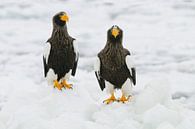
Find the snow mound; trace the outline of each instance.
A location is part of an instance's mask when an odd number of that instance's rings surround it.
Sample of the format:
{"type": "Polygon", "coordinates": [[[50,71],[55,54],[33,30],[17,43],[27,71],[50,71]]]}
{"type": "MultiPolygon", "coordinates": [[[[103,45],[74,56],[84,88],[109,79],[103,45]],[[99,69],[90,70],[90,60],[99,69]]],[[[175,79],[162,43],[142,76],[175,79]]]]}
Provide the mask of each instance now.
{"type": "Polygon", "coordinates": [[[182,116],[181,118],[179,113],[180,112],[178,112],[174,110],[172,110],[162,105],[159,104],[155,106],[144,113],[143,117],[144,125],[144,129],[149,129],[147,128],[154,129],[160,125],[161,124],[165,122],[167,122],[171,123],[171,124],[176,126],[181,120],[182,116]]]}
{"type": "MultiPolygon", "coordinates": [[[[146,85],[144,89],[134,96],[132,101],[126,104],[118,103],[116,102],[109,105],[102,104],[102,92],[92,87],[95,78],[91,77],[91,81],[87,82],[80,82],[81,80],[75,81],[74,90],[68,90],[59,91],[50,87],[46,87],[46,83],[43,83],[41,87],[32,82],[31,80],[27,79],[21,82],[17,81],[14,75],[11,79],[17,83],[20,88],[16,87],[12,87],[12,93],[9,97],[8,102],[5,102],[1,111],[0,112],[0,129],[40,129],[54,129],[52,128],[64,129],[64,127],[78,129],[96,129],[100,128],[105,129],[130,129],[128,128],[135,129],[184,129],[189,127],[193,129],[195,126],[194,122],[195,118],[195,112],[185,108],[180,104],[171,99],[170,89],[170,85],[162,79],[160,80],[152,81],[146,85]],[[29,85],[21,85],[24,83],[29,85]]],[[[92,74],[94,73],[81,72],[84,79],[88,74],[92,74]]],[[[10,79],[4,78],[6,82],[10,79]]],[[[9,91],[5,89],[5,93],[9,91]]]]}
{"type": "Polygon", "coordinates": [[[145,89],[138,95],[140,96],[136,96],[136,101],[135,106],[137,114],[138,113],[142,113],[149,109],[158,104],[164,104],[170,100],[171,96],[170,91],[170,87],[167,81],[168,80],[162,80],[164,79],[159,80],[158,78],[158,80],[150,82],[150,83],[146,85],[145,89]]]}
{"type": "Polygon", "coordinates": [[[172,100],[170,92],[170,86],[166,79],[160,79],[158,80],[152,81],[148,84],[145,87],[141,92],[136,95],[132,101],[127,104],[124,105],[119,103],[114,103],[110,105],[100,105],[98,110],[92,114],[92,121],[99,124],[99,125],[103,125],[105,126],[101,128],[109,128],[120,129],[122,128],[127,129],[131,128],[132,129],[179,129],[184,126],[184,127],[188,127],[189,126],[195,128],[195,124],[193,124],[194,118],[192,114],[195,115],[195,112],[189,110],[185,108],[180,104],[173,100],[172,100]],[[189,112],[191,113],[190,117],[186,117],[188,116],[189,112]]]}
{"type": "Polygon", "coordinates": [[[175,127],[169,123],[167,122],[165,122],[161,124],[155,129],[175,129],[175,127]]]}

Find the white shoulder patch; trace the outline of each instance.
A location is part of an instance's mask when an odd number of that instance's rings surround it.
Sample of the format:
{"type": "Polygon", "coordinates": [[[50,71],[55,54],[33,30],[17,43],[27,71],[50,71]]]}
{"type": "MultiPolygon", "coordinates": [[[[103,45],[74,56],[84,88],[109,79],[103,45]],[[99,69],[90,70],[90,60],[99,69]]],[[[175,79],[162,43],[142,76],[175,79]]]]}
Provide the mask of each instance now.
{"type": "Polygon", "coordinates": [[[74,40],[73,43],[74,52],[76,53],[76,59],[78,59],[79,53],[77,41],[74,40]]]}
{"type": "Polygon", "coordinates": [[[44,51],[43,55],[46,60],[46,63],[48,63],[48,59],[50,52],[51,48],[51,44],[48,42],[47,42],[44,47],[44,51]]]}
{"type": "Polygon", "coordinates": [[[126,64],[129,70],[131,70],[131,68],[135,67],[133,60],[133,56],[127,55],[126,58],[126,64]]]}
{"type": "Polygon", "coordinates": [[[95,58],[94,69],[96,71],[100,71],[100,61],[99,57],[97,57],[95,58]]]}

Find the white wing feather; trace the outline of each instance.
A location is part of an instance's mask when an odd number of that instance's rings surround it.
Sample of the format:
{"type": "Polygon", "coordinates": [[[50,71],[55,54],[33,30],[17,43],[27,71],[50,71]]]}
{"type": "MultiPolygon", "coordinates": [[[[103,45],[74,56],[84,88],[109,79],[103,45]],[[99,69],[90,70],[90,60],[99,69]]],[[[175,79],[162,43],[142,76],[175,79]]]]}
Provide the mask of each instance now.
{"type": "Polygon", "coordinates": [[[100,71],[100,59],[97,57],[96,57],[94,65],[94,69],[97,73],[98,72],[100,71]]]}
{"type": "Polygon", "coordinates": [[[126,64],[130,72],[132,73],[131,68],[135,67],[133,60],[133,57],[129,55],[127,55],[126,58],[126,64]]]}
{"type": "Polygon", "coordinates": [[[48,63],[48,59],[50,52],[51,48],[51,44],[48,42],[47,42],[44,47],[44,51],[43,55],[46,61],[46,63],[48,63]]]}
{"type": "Polygon", "coordinates": [[[76,54],[76,61],[78,58],[79,54],[78,45],[76,41],[73,41],[73,45],[74,51],[76,54]]]}

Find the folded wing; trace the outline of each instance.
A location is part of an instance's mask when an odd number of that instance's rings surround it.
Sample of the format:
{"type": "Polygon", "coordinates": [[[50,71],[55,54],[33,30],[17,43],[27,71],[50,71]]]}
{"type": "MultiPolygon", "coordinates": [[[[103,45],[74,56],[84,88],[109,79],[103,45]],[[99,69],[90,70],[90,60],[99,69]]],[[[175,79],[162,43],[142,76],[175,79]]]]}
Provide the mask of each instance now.
{"type": "Polygon", "coordinates": [[[79,56],[78,47],[76,42],[74,41],[73,42],[74,51],[76,55],[76,56],[74,64],[72,70],[72,74],[71,72],[72,76],[76,76],[75,75],[77,68],[79,56]]]}
{"type": "Polygon", "coordinates": [[[95,72],[95,74],[97,79],[100,87],[102,91],[105,87],[105,81],[100,75],[100,67],[101,63],[100,65],[100,60],[97,56],[96,59],[94,66],[95,72]]]}
{"type": "Polygon", "coordinates": [[[44,47],[43,61],[44,69],[44,74],[45,78],[49,69],[47,63],[48,65],[48,60],[51,48],[51,44],[48,42],[47,41],[44,47]]]}
{"type": "Polygon", "coordinates": [[[126,57],[126,64],[129,70],[130,74],[130,78],[135,86],[136,84],[136,69],[135,69],[132,56],[128,55],[126,57]]]}

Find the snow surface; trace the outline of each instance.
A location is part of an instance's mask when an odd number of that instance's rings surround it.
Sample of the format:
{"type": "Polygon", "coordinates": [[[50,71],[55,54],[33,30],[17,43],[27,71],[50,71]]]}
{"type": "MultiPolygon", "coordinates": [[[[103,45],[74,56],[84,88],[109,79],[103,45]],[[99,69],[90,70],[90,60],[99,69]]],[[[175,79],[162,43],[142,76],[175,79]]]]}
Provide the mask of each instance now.
{"type": "MultiPolygon", "coordinates": [[[[195,0],[125,0],[121,1],[101,0],[73,0],[69,1],[63,0],[17,0],[0,0],[0,72],[0,129],[105,129],[195,129],[195,81],[194,77],[195,71],[195,40],[194,36],[195,32],[195,0]],[[103,104],[102,101],[109,96],[100,90],[93,71],[93,65],[96,55],[105,44],[106,38],[106,31],[114,24],[118,25],[124,30],[124,46],[132,52],[138,73],[137,78],[137,86],[133,88],[134,97],[128,104],[115,103],[108,105],[103,104]],[[43,77],[43,70],[42,57],[44,44],[52,33],[52,26],[51,19],[53,15],[62,10],[67,12],[70,18],[68,25],[68,30],[71,35],[76,38],[79,46],[80,58],[76,77],[71,79],[74,84],[74,89],[59,91],[48,85],[46,81],[43,77]]],[[[117,98],[121,93],[117,90],[117,98]]]]}

